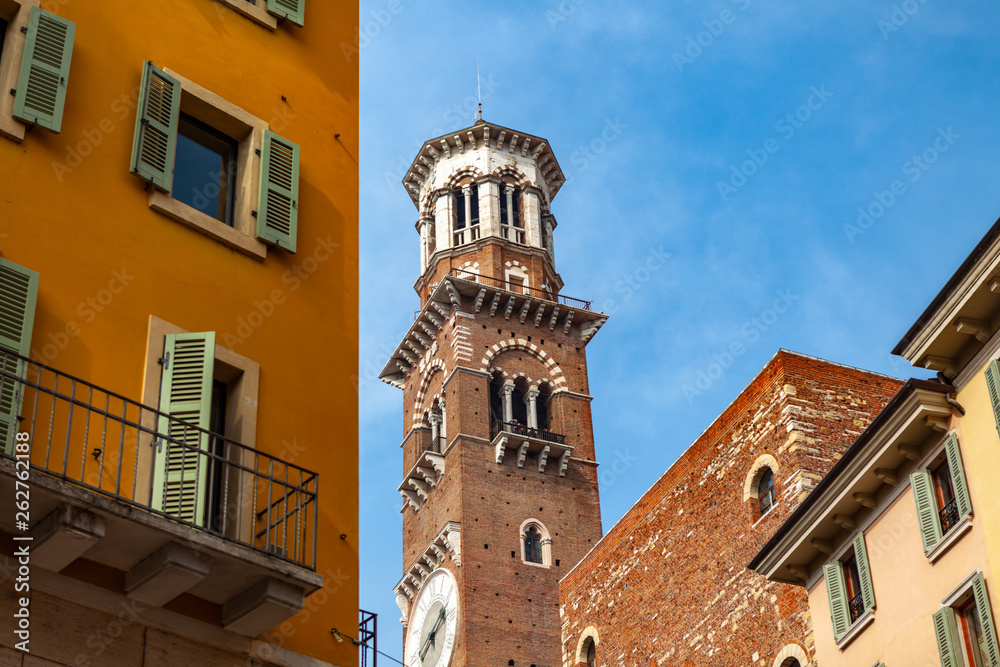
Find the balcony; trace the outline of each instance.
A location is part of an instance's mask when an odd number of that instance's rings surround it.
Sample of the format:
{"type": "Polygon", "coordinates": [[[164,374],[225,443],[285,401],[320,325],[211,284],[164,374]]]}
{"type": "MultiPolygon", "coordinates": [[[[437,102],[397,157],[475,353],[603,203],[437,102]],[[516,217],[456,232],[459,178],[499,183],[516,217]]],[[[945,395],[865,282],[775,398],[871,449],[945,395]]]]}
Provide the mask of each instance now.
{"type": "Polygon", "coordinates": [[[493,287],[510,292],[522,293],[543,300],[589,311],[593,302],[574,298],[540,289],[521,285],[514,285],[508,281],[490,276],[486,276],[460,269],[454,269],[448,274],[460,279],[493,287]]]}
{"type": "Polygon", "coordinates": [[[523,468],[527,459],[531,458],[537,461],[538,471],[543,474],[551,461],[557,462],[559,476],[564,477],[566,473],[573,448],[565,443],[565,435],[555,433],[546,429],[530,428],[516,422],[507,422],[493,421],[491,427],[492,442],[495,449],[495,457],[498,464],[503,462],[508,452],[516,453],[517,468],[523,468]]]}
{"type": "MultiPolygon", "coordinates": [[[[185,592],[223,607],[219,623],[236,632],[254,637],[299,612],[307,595],[323,584],[316,572],[318,476],[308,470],[203,429],[45,365],[0,350],[0,383],[4,407],[19,415],[10,428],[0,421],[0,494],[13,499],[18,472],[29,466],[32,565],[58,572],[80,557],[124,572],[126,595],[159,607],[185,592]],[[30,436],[30,448],[15,449],[16,432],[30,436]]],[[[0,529],[9,534],[23,531],[12,515],[0,517],[0,529]]]]}

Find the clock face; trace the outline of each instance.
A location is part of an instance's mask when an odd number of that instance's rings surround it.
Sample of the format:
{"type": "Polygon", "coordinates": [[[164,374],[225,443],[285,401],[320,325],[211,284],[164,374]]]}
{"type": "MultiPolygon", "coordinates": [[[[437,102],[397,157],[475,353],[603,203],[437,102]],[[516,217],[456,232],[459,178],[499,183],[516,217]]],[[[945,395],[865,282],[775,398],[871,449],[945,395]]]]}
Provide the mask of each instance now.
{"type": "Polygon", "coordinates": [[[439,568],[427,577],[414,602],[408,627],[405,652],[408,667],[444,667],[449,664],[456,635],[458,604],[458,595],[457,586],[452,574],[444,568],[439,568]]]}

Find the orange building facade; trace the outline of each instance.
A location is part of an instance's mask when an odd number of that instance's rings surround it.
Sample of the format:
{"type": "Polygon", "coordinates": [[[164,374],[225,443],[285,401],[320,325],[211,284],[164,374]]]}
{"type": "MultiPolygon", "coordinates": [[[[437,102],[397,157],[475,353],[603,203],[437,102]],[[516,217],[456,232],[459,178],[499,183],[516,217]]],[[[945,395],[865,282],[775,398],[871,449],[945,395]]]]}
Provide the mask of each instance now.
{"type": "Polygon", "coordinates": [[[107,665],[212,664],[355,665],[358,607],[357,349],[358,345],[358,70],[335,45],[352,42],[358,7],[307,0],[153,0],[137,3],[57,0],[0,0],[0,315],[0,532],[0,664],[107,665]],[[24,544],[28,547],[29,591],[16,590],[24,544]]]}

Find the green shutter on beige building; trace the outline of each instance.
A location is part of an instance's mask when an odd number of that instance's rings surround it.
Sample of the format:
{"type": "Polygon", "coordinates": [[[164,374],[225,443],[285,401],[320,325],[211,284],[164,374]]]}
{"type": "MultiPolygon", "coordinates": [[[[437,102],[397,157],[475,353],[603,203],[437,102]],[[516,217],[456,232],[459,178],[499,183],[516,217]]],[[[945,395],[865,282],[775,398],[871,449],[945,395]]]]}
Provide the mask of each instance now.
{"type": "Polygon", "coordinates": [[[25,48],[19,74],[14,103],[13,117],[25,123],[38,126],[56,133],[60,133],[64,109],[76,27],[74,23],[34,6],[30,13],[25,48]]]}
{"type": "Polygon", "coordinates": [[[132,152],[131,171],[160,190],[169,193],[172,188],[178,126],[180,114],[181,83],[148,61],[144,65],[132,152]]]}
{"type": "Polygon", "coordinates": [[[171,440],[160,440],[155,452],[152,507],[174,517],[199,525],[204,525],[208,476],[210,460],[206,454],[211,441],[205,432],[209,429],[214,362],[215,332],[168,334],[165,339],[164,365],[161,378],[160,411],[170,415],[170,419],[160,417],[157,431],[171,440]]]}
{"type": "Polygon", "coordinates": [[[859,531],[854,540],[853,544],[858,571],[861,585],[861,589],[866,611],[875,608],[875,599],[865,541],[863,532],[859,531]]]}
{"type": "Polygon", "coordinates": [[[296,253],[299,186],[299,173],[300,147],[266,129],[263,137],[258,208],[257,215],[257,236],[259,240],[282,247],[292,253],[296,253]]]}
{"type": "Polygon", "coordinates": [[[983,649],[989,661],[987,667],[1000,667],[1000,649],[995,628],[987,590],[984,578],[981,573],[977,573],[972,579],[972,589],[980,619],[983,633],[983,649]]]}
{"type": "Polygon", "coordinates": [[[0,385],[0,451],[10,454],[15,433],[18,429],[18,418],[20,411],[22,394],[20,385],[15,378],[24,376],[27,365],[18,358],[1,355],[5,351],[28,357],[30,353],[30,346],[39,285],[39,273],[0,258],[0,363],[4,364],[4,377],[0,385]]]}
{"type": "Polygon", "coordinates": [[[839,562],[823,565],[824,578],[826,586],[834,635],[835,639],[839,639],[850,627],[849,602],[844,581],[842,567],[839,562]]]}
{"type": "Polygon", "coordinates": [[[985,373],[985,377],[995,419],[999,432],[1000,430],[1000,365],[997,360],[993,360],[987,367],[985,373]]]}
{"type": "Polygon", "coordinates": [[[954,611],[946,606],[933,614],[933,621],[942,667],[964,667],[964,662],[960,654],[961,648],[959,644],[954,611]]]}
{"type": "Polygon", "coordinates": [[[289,21],[301,27],[304,25],[304,12],[305,0],[267,0],[267,8],[268,12],[278,17],[289,21]]]}
{"type": "Polygon", "coordinates": [[[963,518],[972,514],[972,507],[958,441],[955,434],[951,433],[946,441],[945,448],[951,476],[959,518],[963,518]]]}
{"type": "Polygon", "coordinates": [[[910,475],[910,480],[917,511],[918,522],[925,553],[929,553],[942,538],[942,529],[930,472],[926,470],[918,470],[910,475]]]}

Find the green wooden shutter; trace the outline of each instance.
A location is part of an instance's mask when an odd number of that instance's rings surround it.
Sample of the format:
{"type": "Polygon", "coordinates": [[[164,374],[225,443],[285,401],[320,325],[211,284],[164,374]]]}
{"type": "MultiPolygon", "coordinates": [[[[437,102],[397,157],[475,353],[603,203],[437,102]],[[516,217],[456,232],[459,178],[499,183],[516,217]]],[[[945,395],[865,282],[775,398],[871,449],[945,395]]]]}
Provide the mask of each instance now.
{"type": "Polygon", "coordinates": [[[853,544],[862,592],[866,610],[874,609],[875,605],[875,600],[864,536],[863,532],[859,532],[856,536],[853,544]]]}
{"type": "Polygon", "coordinates": [[[131,171],[164,192],[170,192],[172,187],[177,135],[180,111],[181,85],[177,80],[147,61],[144,66],[131,161],[131,171]]]}
{"type": "Polygon", "coordinates": [[[214,364],[215,332],[166,335],[165,343],[164,366],[161,378],[160,411],[170,414],[171,419],[160,418],[158,432],[169,437],[173,442],[161,440],[155,451],[153,494],[153,507],[180,519],[200,525],[204,525],[209,464],[208,457],[200,454],[209,449],[209,437],[199,429],[184,428],[187,423],[207,430],[209,426],[214,364]]]}
{"type": "Polygon", "coordinates": [[[827,591],[833,629],[835,639],[839,639],[847,630],[850,626],[850,619],[847,594],[841,564],[837,562],[824,565],[823,570],[827,591]]]}
{"type": "Polygon", "coordinates": [[[15,378],[24,376],[26,365],[17,358],[3,356],[2,352],[12,352],[25,357],[29,356],[39,281],[39,273],[0,258],[0,360],[4,365],[5,376],[0,385],[0,451],[8,454],[12,453],[12,442],[18,427],[17,418],[20,412],[22,391],[15,378]]]}
{"type": "Polygon", "coordinates": [[[942,667],[964,667],[964,661],[960,654],[961,649],[958,640],[954,611],[946,607],[933,614],[933,620],[942,667]]]}
{"type": "Polygon", "coordinates": [[[925,553],[929,553],[942,538],[942,531],[938,509],[930,473],[926,470],[920,470],[910,474],[910,480],[916,505],[919,525],[925,553]]]}
{"type": "Polygon", "coordinates": [[[284,248],[292,253],[296,253],[298,203],[299,189],[299,146],[267,130],[263,138],[257,220],[257,238],[284,248]]]}
{"type": "Polygon", "coordinates": [[[267,0],[267,8],[268,12],[280,18],[285,19],[301,27],[304,25],[304,12],[305,0],[267,0]]]}
{"type": "Polygon", "coordinates": [[[964,518],[972,513],[971,502],[957,438],[953,432],[947,439],[945,448],[953,485],[959,517],[964,518]]]}
{"type": "Polygon", "coordinates": [[[988,391],[999,433],[1000,431],[1000,365],[997,360],[993,360],[986,368],[985,375],[988,391]]]}
{"type": "Polygon", "coordinates": [[[982,573],[977,573],[972,582],[972,588],[981,622],[984,639],[984,648],[989,661],[987,667],[1000,667],[1000,650],[986,586],[982,573]]]}
{"type": "Polygon", "coordinates": [[[60,133],[70,68],[76,25],[72,22],[34,6],[30,12],[27,38],[17,85],[13,113],[14,118],[26,123],[33,124],[56,133],[60,133]]]}

